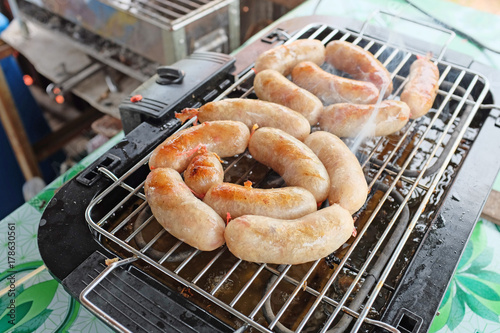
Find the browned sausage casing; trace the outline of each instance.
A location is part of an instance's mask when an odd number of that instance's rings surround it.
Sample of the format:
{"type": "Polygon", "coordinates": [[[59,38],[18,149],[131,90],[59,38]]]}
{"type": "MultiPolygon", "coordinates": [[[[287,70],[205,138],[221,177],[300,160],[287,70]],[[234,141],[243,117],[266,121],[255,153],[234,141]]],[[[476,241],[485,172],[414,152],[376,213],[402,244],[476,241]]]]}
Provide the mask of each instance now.
{"type": "Polygon", "coordinates": [[[177,114],[176,117],[180,119],[184,117],[188,118],[190,113],[197,116],[200,122],[219,120],[229,120],[240,121],[246,124],[250,129],[256,124],[260,127],[271,127],[278,128],[288,133],[302,141],[310,134],[310,125],[307,119],[301,114],[285,106],[275,103],[268,102],[260,100],[235,98],[236,99],[227,99],[214,102],[210,102],[202,106],[196,111],[192,109],[186,109],[182,112],[184,115],[177,114]]]}
{"type": "Polygon", "coordinates": [[[216,211],[221,217],[226,218],[228,212],[233,219],[243,215],[259,215],[278,218],[289,219],[293,219],[301,217],[317,210],[317,205],[314,196],[308,191],[300,187],[288,187],[273,189],[265,189],[255,188],[228,183],[213,186],[207,193],[203,200],[206,203],[216,211]]]}
{"type": "Polygon", "coordinates": [[[403,102],[391,100],[385,100],[378,105],[363,105],[359,104],[343,103],[331,105],[325,108],[320,118],[319,123],[321,129],[329,132],[341,137],[354,137],[359,134],[364,129],[367,136],[382,136],[389,135],[399,130],[408,122],[410,113],[409,107],[403,102]]]}
{"type": "Polygon", "coordinates": [[[373,56],[373,54],[354,44],[344,41],[335,40],[327,44],[325,61],[332,65],[337,69],[350,74],[354,79],[371,82],[381,91],[385,90],[384,97],[387,98],[391,93],[393,89],[393,85],[390,74],[380,61],[373,56]]]}
{"type": "Polygon", "coordinates": [[[207,151],[203,146],[193,158],[184,172],[184,181],[198,196],[203,197],[212,186],[223,183],[224,175],[224,170],[218,157],[215,153],[207,151]]]}
{"type": "Polygon", "coordinates": [[[285,181],[288,186],[297,186],[302,187],[312,193],[318,203],[324,201],[327,197],[330,185],[329,176],[324,166],[316,155],[303,143],[286,133],[278,129],[270,128],[260,128],[251,137],[248,148],[250,153],[254,159],[270,167],[280,175],[285,181]]]}
{"type": "Polygon", "coordinates": [[[309,91],[318,97],[326,105],[338,103],[347,102],[358,104],[372,104],[376,102],[379,95],[379,91],[373,83],[349,79],[334,75],[325,71],[317,65],[311,62],[302,62],[295,66],[292,72],[292,81],[299,86],[309,91]]]}
{"type": "Polygon", "coordinates": [[[263,216],[249,215],[242,216],[229,222],[225,231],[225,237],[228,248],[236,257],[250,262],[280,264],[300,264],[325,257],[337,249],[349,239],[353,231],[353,220],[349,212],[336,204],[294,220],[282,220],[263,216]]]}
{"type": "Polygon", "coordinates": [[[319,65],[321,65],[325,60],[325,46],[318,40],[298,40],[286,45],[282,45],[267,51],[261,54],[256,61],[254,67],[256,72],[258,73],[266,69],[271,69],[275,70],[286,77],[292,70],[295,65],[303,61],[311,61],[319,65]]]}
{"type": "Polygon", "coordinates": [[[224,244],[224,236],[225,222],[214,210],[194,196],[185,184],[177,171],[169,168],[159,168],[151,171],[146,180],[144,187],[147,200],[156,219],[167,231],[175,237],[194,247],[203,251],[210,251],[219,247],[224,244]]]}
{"type": "Polygon", "coordinates": [[[308,91],[299,87],[290,81],[285,77],[276,71],[272,70],[263,70],[256,75],[254,82],[254,90],[259,99],[280,104],[285,106],[300,113],[308,120],[310,125],[316,125],[323,106],[322,102],[314,95],[308,91]]]}
{"type": "Polygon", "coordinates": [[[330,177],[331,186],[328,197],[330,205],[336,203],[348,210],[352,215],[364,205],[368,192],[368,188],[363,171],[355,155],[349,149],[342,140],[333,134],[322,131],[317,131],[308,136],[305,143],[319,158],[326,168],[330,177]]]}
{"type": "Polygon", "coordinates": [[[193,126],[180,131],[168,138],[155,149],[152,154],[149,161],[149,165],[151,169],[163,167],[169,167],[174,169],[179,172],[183,172],[192,158],[194,152],[198,149],[200,145],[205,145],[208,150],[214,152],[221,157],[227,157],[236,155],[244,152],[248,144],[250,132],[247,126],[241,122],[231,121],[214,121],[203,123],[197,126],[193,126]]]}
{"type": "Polygon", "coordinates": [[[427,58],[420,58],[413,62],[410,68],[409,81],[405,86],[400,98],[404,102],[408,104],[411,112],[411,119],[416,119],[426,114],[432,106],[436,97],[438,89],[439,73],[438,67],[431,61],[427,58]]]}

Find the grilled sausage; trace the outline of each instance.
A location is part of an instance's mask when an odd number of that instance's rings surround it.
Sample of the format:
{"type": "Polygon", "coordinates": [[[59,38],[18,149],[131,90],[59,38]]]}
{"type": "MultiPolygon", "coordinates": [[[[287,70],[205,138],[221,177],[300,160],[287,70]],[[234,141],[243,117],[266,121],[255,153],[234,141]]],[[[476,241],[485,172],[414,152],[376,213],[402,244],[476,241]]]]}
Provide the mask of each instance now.
{"type": "Polygon", "coordinates": [[[366,105],[345,103],[335,104],[325,107],[319,121],[320,128],[341,137],[354,137],[364,131],[367,136],[382,136],[391,134],[399,130],[408,122],[410,113],[409,107],[403,102],[391,100],[386,100],[377,105],[366,105]]]}
{"type": "Polygon", "coordinates": [[[229,250],[237,257],[250,262],[280,264],[299,264],[320,259],[330,254],[337,249],[349,239],[353,231],[353,220],[349,212],[335,203],[334,205],[294,220],[284,220],[261,216],[251,215],[245,215],[230,221],[225,230],[224,236],[229,250]]]}
{"type": "Polygon", "coordinates": [[[321,65],[325,60],[325,46],[318,40],[310,40],[304,39],[295,41],[287,45],[282,45],[267,51],[261,54],[256,61],[254,67],[256,72],[258,73],[266,69],[273,69],[285,76],[289,75],[295,65],[303,61],[311,61],[319,65],[321,65]]]}
{"type": "Polygon", "coordinates": [[[405,86],[400,98],[404,102],[408,104],[411,112],[411,119],[416,119],[426,114],[432,106],[436,97],[438,89],[439,73],[438,67],[426,57],[423,57],[413,62],[410,68],[409,81],[405,86]]]}
{"type": "Polygon", "coordinates": [[[338,103],[347,102],[358,104],[371,104],[376,103],[379,95],[379,91],[373,83],[349,79],[334,75],[325,71],[317,65],[311,62],[302,62],[295,66],[292,72],[292,81],[300,87],[305,89],[312,93],[320,99],[326,105],[338,103]]]}
{"type": "Polygon", "coordinates": [[[219,158],[215,153],[207,151],[206,146],[202,146],[195,155],[184,172],[184,180],[186,184],[197,196],[202,198],[212,186],[223,183],[224,175],[224,171],[219,158]]]}
{"type": "Polygon", "coordinates": [[[219,247],[224,244],[224,236],[225,222],[214,210],[194,196],[185,184],[177,171],[169,168],[159,168],[151,171],[146,179],[144,187],[147,200],[156,219],[170,234],[192,246],[203,251],[210,251],[219,247]]]}
{"type": "Polygon", "coordinates": [[[337,204],[346,209],[352,214],[361,208],[366,200],[368,192],[368,188],[363,171],[357,159],[341,139],[330,133],[322,131],[317,131],[308,136],[304,143],[316,154],[327,169],[330,179],[331,184],[328,197],[330,205],[337,204]]]}
{"type": "Polygon", "coordinates": [[[278,218],[289,219],[293,219],[301,217],[317,210],[316,200],[310,192],[300,187],[288,187],[273,189],[269,189],[251,188],[251,182],[247,181],[244,186],[229,183],[225,183],[213,186],[206,194],[203,201],[215,210],[222,218],[226,218],[228,213],[232,219],[245,215],[259,215],[278,218]]]}
{"type": "Polygon", "coordinates": [[[310,125],[316,125],[323,106],[322,102],[318,98],[308,91],[299,87],[290,81],[278,72],[273,70],[263,70],[257,74],[254,80],[254,90],[259,99],[280,104],[285,106],[300,113],[308,120],[310,125]]]}
{"type": "Polygon", "coordinates": [[[165,167],[170,167],[181,173],[185,170],[193,155],[202,144],[206,146],[207,150],[211,151],[222,157],[233,156],[244,152],[247,146],[250,132],[247,126],[241,122],[229,121],[216,121],[212,122],[206,122],[199,125],[184,129],[167,138],[164,142],[154,149],[149,161],[150,169],[165,167]]]}
{"type": "Polygon", "coordinates": [[[350,74],[354,79],[371,82],[381,91],[379,92],[385,91],[384,98],[387,98],[391,93],[393,89],[393,85],[390,74],[380,61],[373,56],[373,54],[354,44],[344,41],[335,40],[326,45],[325,61],[333,66],[337,69],[350,74]]]}
{"type": "Polygon", "coordinates": [[[327,197],[330,184],[329,176],[324,166],[315,154],[303,143],[286,133],[278,129],[270,128],[260,128],[251,136],[248,148],[250,153],[254,159],[270,167],[280,175],[285,181],[288,186],[297,186],[302,187],[312,193],[315,198],[317,203],[324,201],[327,197]]]}
{"type": "Polygon", "coordinates": [[[250,129],[256,124],[261,127],[272,127],[281,129],[302,141],[310,134],[310,125],[306,118],[299,113],[291,109],[279,104],[259,100],[235,98],[236,99],[227,99],[215,102],[210,102],[197,109],[184,109],[181,114],[176,114],[177,118],[184,122],[189,118],[196,116],[200,122],[219,120],[229,120],[240,121],[246,124],[250,129]]]}

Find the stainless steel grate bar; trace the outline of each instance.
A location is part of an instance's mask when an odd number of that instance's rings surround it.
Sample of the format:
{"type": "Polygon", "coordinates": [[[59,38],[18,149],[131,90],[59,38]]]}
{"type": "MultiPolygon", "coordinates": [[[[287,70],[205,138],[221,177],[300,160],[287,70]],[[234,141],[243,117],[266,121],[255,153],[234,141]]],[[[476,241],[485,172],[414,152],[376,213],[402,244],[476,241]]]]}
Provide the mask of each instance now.
{"type": "Polygon", "coordinates": [[[241,297],[248,289],[253,283],[255,280],[260,274],[265,267],[266,269],[267,264],[261,264],[258,269],[252,276],[246,284],[242,287],[238,293],[229,304],[230,307],[234,307],[234,305],[238,302],[241,297]]]}
{"type": "MultiPolygon", "coordinates": [[[[372,294],[368,300],[366,305],[351,332],[357,332],[361,326],[364,318],[368,315],[368,310],[376,299],[373,295],[377,294],[380,289],[380,284],[384,282],[396,261],[420,216],[415,215],[411,221],[409,226],[393,254],[389,263],[384,270],[372,294]]],[[[418,211],[423,212],[429,200],[433,190],[436,186],[445,168],[451,159],[452,155],[450,154],[438,173],[435,178],[431,186],[431,191],[427,192],[418,209],[418,211]]],[[[467,89],[464,99],[465,100],[472,90],[478,79],[478,76],[476,75],[467,89]]],[[[461,134],[454,144],[456,148],[468,127],[468,124],[462,128],[461,134]]],[[[465,74],[462,70],[452,89],[454,91],[465,74]]],[[[465,102],[462,102],[456,109],[452,117],[453,119],[457,117],[460,110],[463,106],[465,102]]],[[[478,108],[476,105],[476,110],[469,115],[469,125],[478,108]]],[[[478,100],[483,100],[488,89],[484,89],[482,95],[478,100]]],[[[450,120],[446,126],[445,133],[451,126],[453,120],[450,120]]],[[[430,156],[434,155],[440,142],[438,142],[430,156]]],[[[430,158],[426,163],[425,168],[430,162],[430,158]]],[[[411,188],[412,192],[415,188],[415,184],[411,188]]],[[[423,175],[423,172],[419,177],[420,179],[423,175]]]]}
{"type": "Polygon", "coordinates": [[[327,25],[323,25],[321,26],[315,30],[316,31],[307,38],[310,39],[316,39],[316,37],[320,35],[324,30],[328,28],[328,26],[327,25]]]}
{"type": "Polygon", "coordinates": [[[227,280],[230,276],[236,269],[240,264],[242,261],[240,258],[231,268],[223,277],[220,282],[216,285],[210,293],[211,295],[215,295],[215,294],[220,288],[227,280]]]}
{"type": "Polygon", "coordinates": [[[167,15],[166,19],[173,20],[177,19],[183,16],[182,15],[182,14],[166,8],[156,5],[145,0],[135,0],[142,5],[143,5],[143,10],[149,12],[155,12],[161,15],[167,15]]]}
{"type": "Polygon", "coordinates": [[[203,3],[197,3],[193,1],[187,0],[178,0],[176,1],[187,6],[192,7],[191,10],[198,8],[203,5],[205,4],[203,3]]]}
{"type": "Polygon", "coordinates": [[[307,281],[320,262],[322,260],[317,260],[303,277],[289,296],[287,300],[276,315],[274,320],[269,324],[269,328],[272,329],[277,325],[279,320],[284,313],[298,294],[300,290],[305,290],[307,286],[307,281]]]}
{"type": "Polygon", "coordinates": [[[272,293],[283,278],[291,267],[291,265],[286,265],[282,272],[281,273],[275,281],[270,287],[269,289],[255,307],[248,317],[252,319],[254,318],[257,313],[262,307],[266,301],[271,295],[272,293]]]}
{"type": "Polygon", "coordinates": [[[175,274],[179,274],[180,271],[185,267],[200,251],[198,250],[196,250],[189,256],[178,266],[174,272],[175,274]]]}
{"type": "Polygon", "coordinates": [[[141,253],[145,253],[162,235],[166,233],[166,231],[167,230],[163,229],[155,235],[156,236],[152,238],[149,243],[145,245],[140,251],[141,253]]]}
{"type": "Polygon", "coordinates": [[[209,262],[200,272],[191,282],[196,284],[200,278],[204,275],[217,259],[225,252],[226,248],[227,247],[224,247],[220,250],[219,250],[217,254],[209,262]]]}
{"type": "MultiPolygon", "coordinates": [[[[99,284],[99,288],[103,289],[108,295],[112,297],[112,301],[111,304],[121,303],[128,309],[140,317],[141,315],[136,308],[129,305],[131,303],[133,304],[134,300],[127,294],[126,289],[133,288],[131,286],[121,279],[120,280],[121,286],[116,284],[110,279],[106,282],[122,292],[122,295],[119,297],[109,289],[103,284],[99,284]],[[130,302],[130,303],[126,302],[127,298],[130,302]],[[123,291],[123,286],[126,288],[123,291]]],[[[160,331],[161,329],[154,322],[150,320],[155,318],[159,321],[163,320],[154,313],[150,311],[146,308],[141,308],[141,311],[147,312],[147,316],[145,316],[146,321],[153,327],[160,331]]],[[[94,288],[94,293],[98,296],[104,301],[109,302],[109,298],[107,298],[103,295],[98,292],[94,288]]],[[[126,315],[116,307],[112,306],[123,315],[126,315]]],[[[94,270],[97,276],[100,272],[95,269],[94,270]]],[[[108,275],[112,275],[117,278],[116,274],[111,273],[108,275]]],[[[87,274],[88,277],[95,279],[89,274],[87,274]]],[[[83,280],[82,283],[86,284],[83,280]]]]}
{"type": "MultiPolygon", "coordinates": [[[[422,135],[421,139],[415,148],[410,155],[403,167],[394,180],[392,186],[394,186],[397,182],[402,173],[407,166],[411,160],[411,158],[415,155],[418,148],[423,141],[426,135],[422,135]]],[[[406,203],[409,198],[413,192],[418,182],[423,175],[423,171],[418,177],[416,182],[413,185],[405,199],[404,203],[406,203]]],[[[450,93],[455,90],[459,83],[462,79],[465,73],[463,71],[457,79],[454,84],[450,92],[450,93]]],[[[431,124],[435,121],[443,109],[445,104],[447,103],[443,103],[431,122],[431,124]]],[[[431,160],[432,156],[427,160],[425,168],[431,160]]],[[[385,201],[386,197],[385,196],[381,201],[385,201]]],[[[458,113],[460,109],[456,109],[456,113],[458,113]]],[[[432,127],[429,125],[427,131],[432,127]]],[[[436,151],[438,146],[437,145],[434,151],[436,151]]],[[[442,135],[441,140],[445,137],[442,135]]],[[[432,194],[431,190],[428,195],[432,194]]],[[[447,125],[451,125],[450,121],[447,125]]],[[[401,212],[398,210],[397,214],[401,212]]],[[[423,211],[423,209],[421,210],[418,211],[423,211]]],[[[378,248],[378,242],[377,245],[378,248]]]]}
{"type": "MultiPolygon", "coordinates": [[[[391,187],[380,201],[377,207],[371,215],[363,230],[358,235],[355,241],[351,246],[349,250],[324,288],[325,294],[326,291],[331,285],[340,271],[340,268],[344,266],[346,262],[364,234],[368,227],[372,222],[398,180],[396,178],[391,187]]],[[[406,160],[405,164],[401,169],[400,174],[402,174],[425,138],[425,134],[428,132],[448,101],[447,98],[441,105],[441,107],[436,114],[432,122],[427,128],[426,132],[422,135],[420,141],[415,147],[410,155],[406,160]]],[[[297,332],[301,331],[319,304],[320,300],[324,295],[324,293],[322,293],[321,297],[315,302],[297,328],[297,332]]],[[[385,168],[390,159],[388,158],[373,180],[369,187],[371,187],[375,181],[380,175],[385,168]]],[[[354,288],[356,282],[351,284],[350,291],[344,295],[343,299],[339,304],[341,307],[354,288]]],[[[465,73],[462,71],[462,76],[455,82],[454,86],[450,91],[448,95],[449,96],[451,92],[455,90],[459,83],[465,73]]],[[[396,215],[390,223],[392,225],[401,212],[404,204],[402,204],[396,215]]],[[[356,279],[359,280],[359,278],[366,268],[369,262],[365,263],[365,264],[358,274],[356,279]]],[[[329,322],[330,324],[338,313],[338,307],[330,318],[329,322]]],[[[380,238],[377,247],[378,248],[389,231],[387,229],[383,237],[380,238]]],[[[442,75],[440,82],[444,80],[445,75],[442,75]]],[[[370,260],[377,251],[373,251],[370,260]]],[[[394,154],[397,150],[397,146],[393,151],[394,154]]],[[[329,327],[329,324],[325,325],[325,329],[329,327]]],[[[423,177],[423,172],[419,175],[423,177]]],[[[370,309],[365,308],[366,312],[370,309]]],[[[402,139],[398,142],[401,143],[402,139]]],[[[444,139],[444,133],[442,137],[444,139]]],[[[430,163],[430,157],[428,161],[430,163]]],[[[416,186],[415,183],[413,189],[416,186]]]]}
{"type": "Polygon", "coordinates": [[[116,232],[123,228],[127,223],[141,211],[144,209],[147,204],[147,201],[145,201],[138,207],[129,215],[121,222],[111,231],[111,234],[116,234],[116,232]]]}
{"type": "Polygon", "coordinates": [[[130,198],[137,194],[141,187],[137,187],[137,188],[132,190],[129,194],[116,205],[96,224],[101,225],[106,222],[108,218],[112,215],[129,200],[130,200],[130,198]]]}
{"type": "Polygon", "coordinates": [[[233,161],[225,168],[224,173],[225,174],[231,170],[231,168],[232,168],[240,162],[244,157],[248,156],[248,152],[246,150],[245,152],[241,154],[238,158],[233,161]]]}
{"type": "Polygon", "coordinates": [[[164,256],[158,260],[158,262],[160,265],[164,263],[166,259],[167,260],[183,243],[182,241],[178,241],[174,246],[172,246],[168,252],[166,252],[164,256]]]}
{"type": "Polygon", "coordinates": [[[332,40],[332,39],[339,31],[338,29],[334,29],[333,31],[328,34],[325,38],[321,40],[323,44],[325,44],[330,41],[332,40]]]}
{"type": "MultiPolygon", "coordinates": [[[[387,45],[382,45],[376,53],[374,53],[375,58],[377,58],[378,59],[383,52],[384,52],[387,47],[387,45]]],[[[386,59],[388,60],[384,63],[384,66],[387,66],[388,63],[390,63],[390,59],[386,59]]],[[[396,54],[399,50],[395,48],[393,53],[396,52],[396,54]]],[[[369,50],[368,48],[367,50],[369,50]]]]}
{"type": "Polygon", "coordinates": [[[125,239],[125,242],[128,243],[140,232],[154,219],[154,216],[151,216],[143,223],[133,232],[125,239]]]}
{"type": "Polygon", "coordinates": [[[163,8],[172,8],[172,10],[176,10],[183,14],[183,15],[188,13],[197,8],[188,8],[179,4],[175,1],[156,0],[157,6],[163,8]]]}

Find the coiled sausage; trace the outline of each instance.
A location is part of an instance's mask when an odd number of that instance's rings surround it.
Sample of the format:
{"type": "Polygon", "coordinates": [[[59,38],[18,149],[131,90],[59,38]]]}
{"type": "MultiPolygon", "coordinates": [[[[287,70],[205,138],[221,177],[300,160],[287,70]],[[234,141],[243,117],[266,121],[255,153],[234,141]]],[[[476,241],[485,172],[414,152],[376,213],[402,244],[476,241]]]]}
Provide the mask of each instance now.
{"type": "Polygon", "coordinates": [[[308,136],[304,143],[316,154],[327,169],[330,179],[330,188],[328,198],[330,205],[336,203],[347,210],[352,214],[361,208],[366,200],[368,192],[368,187],[360,164],[356,157],[349,149],[342,140],[333,134],[322,131],[317,131],[308,136]]]}
{"type": "Polygon", "coordinates": [[[288,219],[292,219],[301,217],[317,210],[316,200],[310,192],[300,187],[288,187],[272,189],[251,188],[251,182],[246,182],[244,186],[228,183],[219,184],[210,188],[203,200],[206,203],[216,211],[222,218],[226,218],[228,213],[233,219],[243,215],[259,215],[278,218],[288,219]]]}
{"type": "Polygon", "coordinates": [[[250,153],[254,159],[270,167],[280,175],[285,181],[288,186],[298,186],[304,188],[313,194],[317,203],[324,201],[327,197],[330,185],[329,176],[324,166],[315,154],[303,143],[286,133],[278,129],[270,128],[259,128],[251,137],[248,148],[250,153]]]}
{"type": "Polygon", "coordinates": [[[341,137],[354,137],[359,134],[364,129],[367,136],[380,136],[389,135],[399,130],[408,122],[410,114],[410,110],[406,103],[392,100],[386,100],[377,105],[366,105],[346,103],[333,104],[324,109],[319,121],[320,128],[341,137]]]}
{"type": "Polygon", "coordinates": [[[408,104],[411,112],[411,119],[416,119],[426,114],[432,106],[436,97],[438,89],[439,73],[438,67],[426,57],[423,57],[413,62],[410,68],[409,81],[405,86],[400,98],[404,102],[408,104]]]}
{"type": "Polygon", "coordinates": [[[224,236],[229,250],[237,257],[250,262],[280,264],[300,264],[322,258],[330,254],[336,250],[350,238],[354,227],[352,218],[349,212],[335,203],[334,205],[328,207],[294,220],[286,220],[254,215],[245,215],[230,221],[225,230],[224,236]]]}
{"type": "Polygon", "coordinates": [[[181,114],[176,114],[177,118],[184,122],[189,118],[196,116],[200,122],[220,120],[231,120],[243,122],[251,129],[256,124],[260,127],[269,127],[278,128],[288,133],[302,141],[310,134],[310,125],[306,118],[301,114],[285,106],[278,104],[260,100],[250,99],[235,98],[233,99],[227,99],[214,102],[210,102],[202,106],[198,109],[184,109],[181,114]]]}
{"type": "Polygon", "coordinates": [[[207,151],[206,147],[203,145],[194,156],[184,172],[184,180],[186,184],[194,193],[198,197],[203,198],[207,192],[212,186],[223,183],[224,175],[224,171],[219,158],[215,153],[207,151]]]}
{"type": "Polygon", "coordinates": [[[344,41],[335,40],[327,44],[326,51],[325,61],[333,66],[337,69],[350,74],[354,79],[371,82],[381,91],[385,91],[384,98],[386,98],[392,93],[393,85],[390,74],[380,61],[373,56],[373,54],[354,44],[344,41]]]}
{"type": "Polygon", "coordinates": [[[308,91],[299,87],[278,72],[273,70],[263,70],[257,74],[254,80],[254,90],[259,99],[280,104],[285,106],[300,113],[308,120],[310,125],[316,125],[323,106],[322,102],[318,98],[308,91]]]}
{"type": "Polygon", "coordinates": [[[170,234],[192,246],[203,251],[211,251],[219,247],[224,244],[224,236],[225,222],[214,210],[193,195],[190,190],[183,181],[179,173],[171,168],[159,168],[151,171],[147,177],[144,187],[147,200],[150,207],[156,219],[170,234]]]}
{"type": "Polygon", "coordinates": [[[258,73],[266,69],[272,69],[285,76],[289,75],[294,66],[300,62],[305,61],[311,61],[319,65],[321,65],[325,60],[325,46],[318,40],[313,40],[302,39],[293,42],[287,45],[282,45],[262,53],[257,59],[254,66],[256,72],[258,73]]]}
{"type": "Polygon", "coordinates": [[[170,167],[181,173],[185,170],[193,155],[202,144],[206,146],[207,150],[211,151],[222,157],[227,157],[236,155],[244,152],[247,146],[250,135],[250,131],[246,125],[240,122],[232,121],[214,121],[212,122],[206,122],[199,125],[190,127],[175,133],[154,149],[149,161],[150,169],[165,167],[170,167]]]}
{"type": "Polygon", "coordinates": [[[302,62],[295,66],[292,72],[292,81],[300,87],[305,89],[312,93],[320,99],[326,105],[338,103],[347,102],[358,104],[372,104],[376,102],[379,95],[379,91],[373,83],[369,82],[359,81],[341,77],[327,72],[317,65],[311,62],[302,62]]]}

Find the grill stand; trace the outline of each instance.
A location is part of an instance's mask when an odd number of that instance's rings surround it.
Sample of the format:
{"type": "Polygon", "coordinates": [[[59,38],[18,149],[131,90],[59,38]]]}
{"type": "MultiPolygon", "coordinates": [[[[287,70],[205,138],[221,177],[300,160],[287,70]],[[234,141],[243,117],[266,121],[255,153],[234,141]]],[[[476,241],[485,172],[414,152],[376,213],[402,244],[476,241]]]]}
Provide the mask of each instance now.
{"type": "Polygon", "coordinates": [[[80,302],[112,328],[122,332],[143,332],[164,331],[216,333],[232,331],[229,327],[216,320],[209,314],[173,290],[167,289],[156,282],[149,280],[133,267],[129,265],[138,258],[132,257],[114,262],[107,266],[105,264],[106,256],[97,251],[86,260],[62,282],[65,287],[74,290],[84,288],[79,297],[80,302]],[[127,271],[126,266],[130,266],[127,271]]]}

